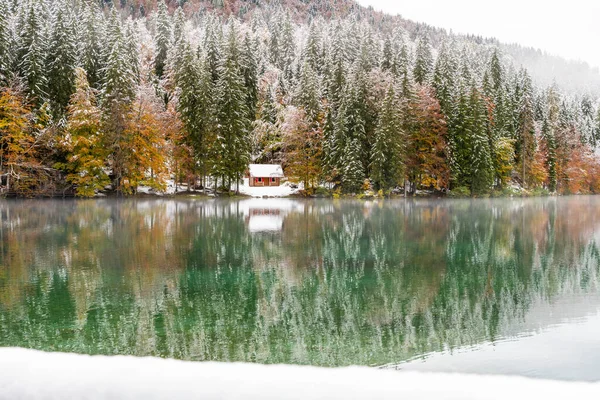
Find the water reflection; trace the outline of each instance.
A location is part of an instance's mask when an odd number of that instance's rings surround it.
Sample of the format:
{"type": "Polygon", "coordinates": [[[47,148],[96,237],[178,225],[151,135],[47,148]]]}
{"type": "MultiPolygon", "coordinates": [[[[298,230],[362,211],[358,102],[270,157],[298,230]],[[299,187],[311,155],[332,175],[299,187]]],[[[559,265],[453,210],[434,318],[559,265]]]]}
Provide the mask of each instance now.
{"type": "MultiPolygon", "coordinates": [[[[374,365],[397,363],[422,354],[500,340],[529,330],[526,322],[544,326],[553,322],[534,312],[541,305],[598,293],[600,213],[600,199],[591,196],[555,199],[355,202],[349,201],[245,200],[239,201],[195,200],[1,201],[0,207],[0,345],[98,354],[153,355],[193,360],[251,361],[269,363],[295,363],[331,366],[355,364],[374,365]]],[[[589,313],[573,305],[569,311],[571,319],[589,313]]]]}

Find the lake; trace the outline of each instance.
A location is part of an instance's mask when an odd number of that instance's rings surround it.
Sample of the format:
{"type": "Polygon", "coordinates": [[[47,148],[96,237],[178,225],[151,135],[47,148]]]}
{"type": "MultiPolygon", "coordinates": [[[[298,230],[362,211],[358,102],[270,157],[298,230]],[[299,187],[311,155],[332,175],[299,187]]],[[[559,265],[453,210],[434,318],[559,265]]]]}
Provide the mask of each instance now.
{"type": "Polygon", "coordinates": [[[453,200],[396,200],[374,201],[265,199],[221,200],[168,199],[28,200],[0,202],[0,346],[16,346],[43,350],[91,354],[153,356],[202,361],[206,360],[334,366],[361,365],[395,369],[505,374],[568,380],[600,380],[600,196],[552,198],[453,200]]]}

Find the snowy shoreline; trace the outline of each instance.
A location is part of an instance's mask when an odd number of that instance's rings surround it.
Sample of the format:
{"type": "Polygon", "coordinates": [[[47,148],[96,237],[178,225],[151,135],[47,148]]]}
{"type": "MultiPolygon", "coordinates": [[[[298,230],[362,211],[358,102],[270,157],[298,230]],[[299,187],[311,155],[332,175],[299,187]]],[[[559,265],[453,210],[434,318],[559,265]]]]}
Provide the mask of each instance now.
{"type": "Polygon", "coordinates": [[[0,348],[0,400],[59,399],[237,399],[259,399],[264,400],[287,399],[434,399],[489,400],[542,398],[546,400],[572,398],[583,400],[600,398],[600,383],[566,382],[542,380],[519,377],[389,371],[367,367],[325,368],[278,365],[269,366],[252,364],[204,362],[191,362],[154,358],[92,356],[62,353],[52,353],[16,348],[0,348]]]}

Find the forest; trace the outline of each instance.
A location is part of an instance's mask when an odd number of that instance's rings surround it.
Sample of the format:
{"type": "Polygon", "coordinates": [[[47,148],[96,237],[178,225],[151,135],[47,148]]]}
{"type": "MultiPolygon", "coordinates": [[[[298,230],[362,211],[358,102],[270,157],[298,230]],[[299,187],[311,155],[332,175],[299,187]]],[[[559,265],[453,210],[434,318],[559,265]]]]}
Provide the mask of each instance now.
{"type": "Polygon", "coordinates": [[[287,176],[310,193],[325,187],[339,193],[358,194],[367,190],[413,194],[421,190],[467,196],[514,193],[546,193],[579,194],[600,192],[600,163],[595,153],[600,135],[599,100],[592,95],[572,93],[555,84],[541,84],[494,41],[477,41],[451,34],[442,36],[427,28],[409,32],[399,19],[377,17],[352,2],[300,2],[304,9],[274,2],[258,8],[256,1],[168,2],[105,2],[78,0],[0,0],[0,185],[4,193],[25,197],[66,193],[89,198],[103,191],[132,196],[142,185],[162,193],[171,179],[191,187],[233,191],[250,163],[281,163],[287,176]],[[298,9],[308,14],[298,19],[298,9]]]}

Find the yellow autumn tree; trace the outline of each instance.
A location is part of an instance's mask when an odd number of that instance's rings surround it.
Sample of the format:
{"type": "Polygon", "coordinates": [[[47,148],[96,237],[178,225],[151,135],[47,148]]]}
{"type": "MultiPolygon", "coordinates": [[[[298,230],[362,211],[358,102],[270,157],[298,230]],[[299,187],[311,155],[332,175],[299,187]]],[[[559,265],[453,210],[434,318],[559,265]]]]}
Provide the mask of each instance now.
{"type": "Polygon", "coordinates": [[[90,87],[84,70],[79,67],[76,71],[76,91],[71,97],[67,112],[67,125],[65,133],[61,141],[61,147],[67,153],[66,162],[57,163],[56,167],[67,173],[67,181],[75,186],[76,195],[82,197],[93,197],[98,190],[102,190],[106,185],[110,184],[110,180],[105,170],[105,163],[107,152],[102,144],[101,129],[101,111],[96,105],[95,91],[90,87]]]}

